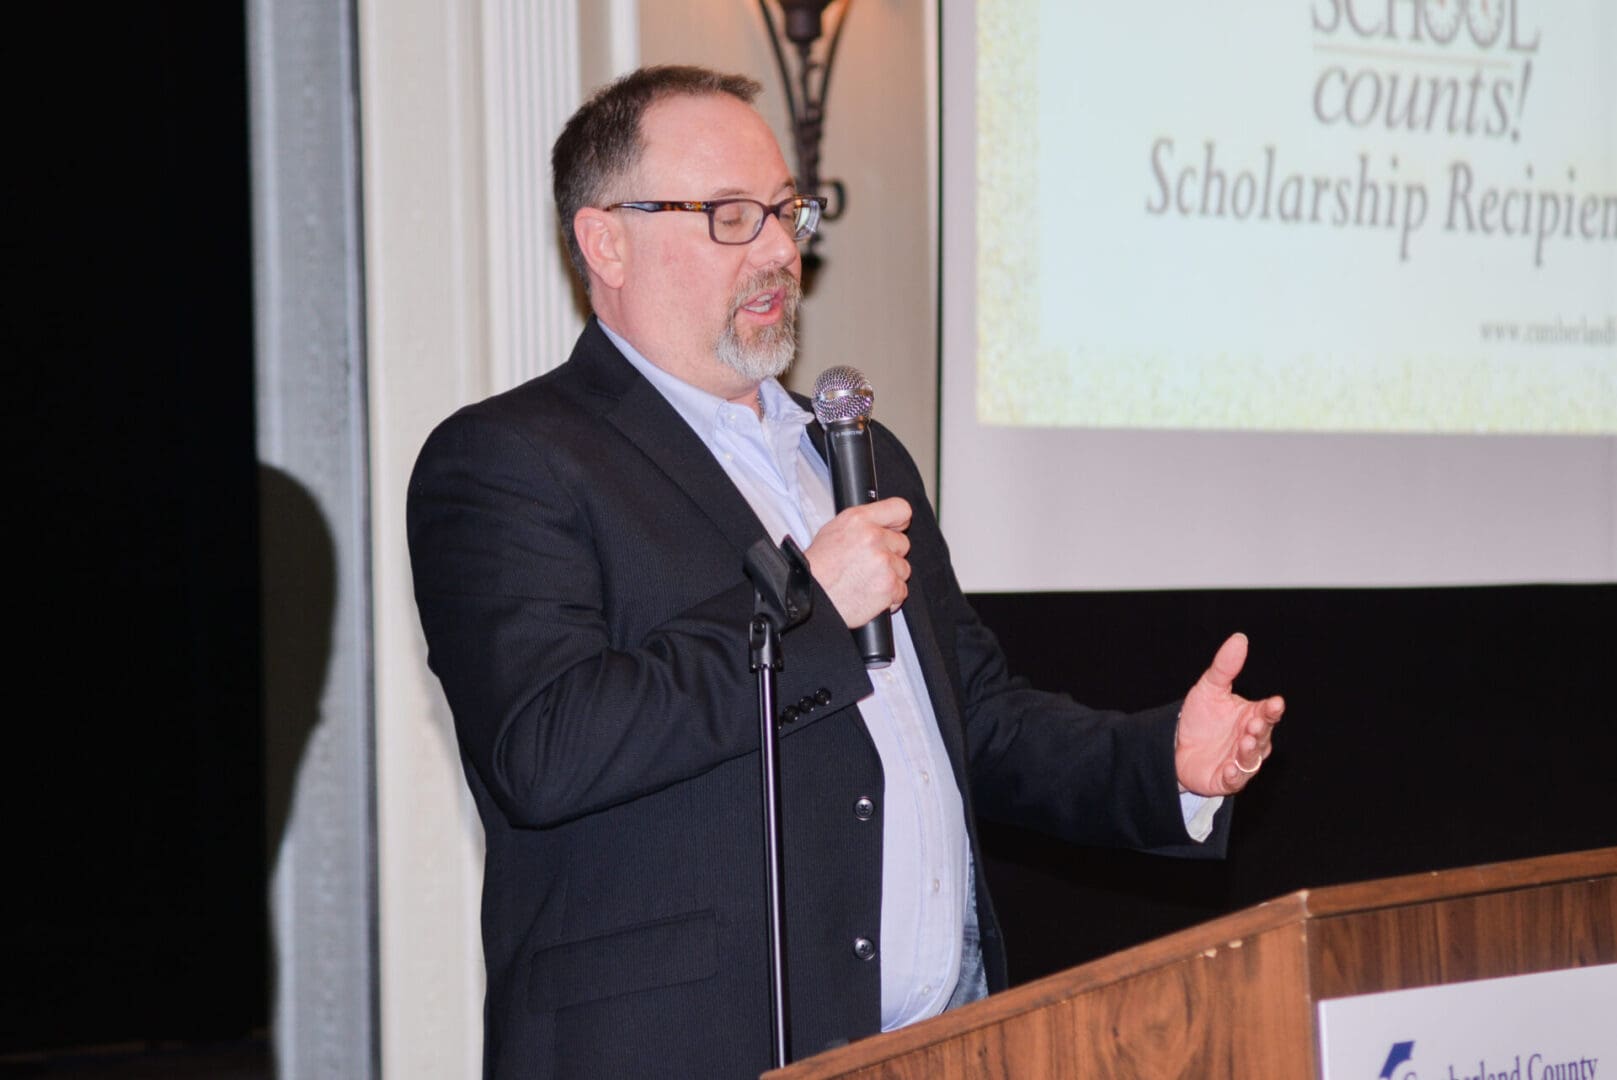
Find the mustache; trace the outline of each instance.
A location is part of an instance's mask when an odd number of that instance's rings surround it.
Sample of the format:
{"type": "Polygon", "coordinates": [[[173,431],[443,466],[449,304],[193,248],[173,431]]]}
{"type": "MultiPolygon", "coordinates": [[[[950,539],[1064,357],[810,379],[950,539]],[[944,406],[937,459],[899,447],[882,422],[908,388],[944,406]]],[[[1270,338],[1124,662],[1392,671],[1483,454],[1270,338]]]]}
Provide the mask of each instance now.
{"type": "Polygon", "coordinates": [[[802,297],[802,287],[798,278],[783,269],[777,268],[772,270],[761,271],[747,280],[733,295],[729,313],[731,319],[748,303],[760,293],[778,290],[782,290],[782,305],[788,314],[794,312],[802,297]]]}

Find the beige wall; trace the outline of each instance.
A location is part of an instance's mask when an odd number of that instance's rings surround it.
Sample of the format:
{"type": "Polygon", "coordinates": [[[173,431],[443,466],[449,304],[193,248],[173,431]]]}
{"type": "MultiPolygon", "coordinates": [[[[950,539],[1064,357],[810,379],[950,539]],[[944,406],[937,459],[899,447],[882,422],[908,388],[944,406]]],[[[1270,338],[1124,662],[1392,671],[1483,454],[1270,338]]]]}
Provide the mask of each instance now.
{"type": "MultiPolygon", "coordinates": [[[[803,352],[787,384],[805,392],[824,367],[849,363],[866,373],[877,391],[875,415],[904,439],[934,494],[937,382],[931,147],[930,62],[933,46],[931,3],[924,0],[853,0],[831,78],[821,174],[844,181],[848,195],[848,211],[837,221],[824,224],[819,252],[826,259],[805,308],[803,352]]],[[[785,97],[756,0],[654,0],[640,5],[639,39],[641,63],[694,63],[747,73],[765,84],[761,107],[794,166],[785,97]]]]}

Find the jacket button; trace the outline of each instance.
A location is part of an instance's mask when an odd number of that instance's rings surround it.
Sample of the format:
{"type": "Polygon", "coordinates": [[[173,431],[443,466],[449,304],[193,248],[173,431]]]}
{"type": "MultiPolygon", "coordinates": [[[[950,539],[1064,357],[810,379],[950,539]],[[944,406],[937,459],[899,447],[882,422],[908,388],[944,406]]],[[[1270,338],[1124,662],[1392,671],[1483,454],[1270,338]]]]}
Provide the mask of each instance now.
{"type": "Polygon", "coordinates": [[[822,706],[827,705],[832,701],[832,695],[828,689],[822,687],[815,692],[814,696],[814,700],[817,704],[822,706]]]}
{"type": "Polygon", "coordinates": [[[784,723],[789,724],[794,723],[799,717],[800,713],[798,707],[789,705],[785,707],[781,714],[781,718],[784,723]]]}
{"type": "Polygon", "coordinates": [[[804,713],[812,712],[816,706],[817,703],[814,698],[805,696],[799,700],[798,708],[804,713]]]}
{"type": "Polygon", "coordinates": [[[853,952],[859,959],[868,961],[874,958],[876,954],[875,944],[869,938],[859,937],[853,941],[853,952]]]}
{"type": "Polygon", "coordinates": [[[867,796],[861,796],[854,802],[854,812],[856,817],[861,820],[868,820],[872,818],[875,812],[875,805],[872,799],[867,796]]]}

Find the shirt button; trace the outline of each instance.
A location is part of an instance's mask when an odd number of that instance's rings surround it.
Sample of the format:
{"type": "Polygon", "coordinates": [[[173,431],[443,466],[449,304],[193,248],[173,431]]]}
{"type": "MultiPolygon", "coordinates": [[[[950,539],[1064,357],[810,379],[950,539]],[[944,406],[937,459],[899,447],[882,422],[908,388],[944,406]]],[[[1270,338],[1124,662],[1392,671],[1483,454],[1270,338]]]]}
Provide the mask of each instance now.
{"type": "Polygon", "coordinates": [[[924,784],[930,782],[930,775],[928,771],[922,770],[920,773],[920,779],[924,784]]]}
{"type": "Polygon", "coordinates": [[[931,891],[935,894],[939,893],[941,889],[941,883],[939,879],[935,878],[931,882],[931,891]]]}
{"type": "Polygon", "coordinates": [[[867,796],[862,796],[856,799],[854,806],[855,817],[861,820],[868,820],[872,818],[875,812],[875,805],[873,800],[867,796]]]}
{"type": "Polygon", "coordinates": [[[876,954],[876,946],[870,939],[862,937],[856,937],[853,943],[853,953],[861,960],[868,961],[874,958],[876,954]]]}
{"type": "Polygon", "coordinates": [[[924,995],[930,995],[932,991],[932,986],[929,984],[925,984],[921,989],[921,993],[924,995]]]}

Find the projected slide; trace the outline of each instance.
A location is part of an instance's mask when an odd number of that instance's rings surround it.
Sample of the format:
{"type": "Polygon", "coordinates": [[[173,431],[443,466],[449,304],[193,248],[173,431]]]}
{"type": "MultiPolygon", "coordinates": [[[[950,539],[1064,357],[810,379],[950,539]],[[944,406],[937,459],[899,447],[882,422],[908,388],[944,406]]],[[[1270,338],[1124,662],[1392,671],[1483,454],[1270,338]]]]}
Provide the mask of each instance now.
{"type": "Polygon", "coordinates": [[[1599,0],[941,0],[941,514],[962,582],[973,591],[1414,586],[1617,580],[1617,3],[1599,0]]]}
{"type": "Polygon", "coordinates": [[[976,422],[993,427],[1496,434],[1613,434],[1617,429],[1617,9],[1609,0],[1303,0],[1231,3],[1091,3],[1072,0],[995,0],[975,5],[976,422]]]}

